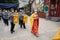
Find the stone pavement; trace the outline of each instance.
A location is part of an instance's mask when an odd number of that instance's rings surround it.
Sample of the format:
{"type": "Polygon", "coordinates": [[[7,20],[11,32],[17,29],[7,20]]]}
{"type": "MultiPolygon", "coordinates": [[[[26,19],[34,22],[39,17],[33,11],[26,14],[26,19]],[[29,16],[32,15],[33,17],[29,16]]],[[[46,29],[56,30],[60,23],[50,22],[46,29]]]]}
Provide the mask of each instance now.
{"type": "Polygon", "coordinates": [[[26,25],[27,29],[21,29],[18,24],[17,26],[16,24],[15,29],[15,31],[12,35],[10,32],[10,25],[8,26],[4,25],[3,21],[0,21],[0,40],[52,40],[52,36],[53,38],[54,36],[58,30],[59,25],[60,27],[60,22],[55,22],[44,19],[40,18],[39,23],[40,23],[39,26],[39,37],[34,36],[31,32],[30,23],[28,18],[28,23],[26,25]]]}

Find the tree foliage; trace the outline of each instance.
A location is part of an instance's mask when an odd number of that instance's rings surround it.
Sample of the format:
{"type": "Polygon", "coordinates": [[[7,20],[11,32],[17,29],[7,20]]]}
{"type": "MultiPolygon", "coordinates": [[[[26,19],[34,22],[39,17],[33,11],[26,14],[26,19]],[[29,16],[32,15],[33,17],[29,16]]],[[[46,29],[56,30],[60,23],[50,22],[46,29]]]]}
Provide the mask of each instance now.
{"type": "Polygon", "coordinates": [[[0,0],[0,3],[18,3],[18,0],[0,0]]]}

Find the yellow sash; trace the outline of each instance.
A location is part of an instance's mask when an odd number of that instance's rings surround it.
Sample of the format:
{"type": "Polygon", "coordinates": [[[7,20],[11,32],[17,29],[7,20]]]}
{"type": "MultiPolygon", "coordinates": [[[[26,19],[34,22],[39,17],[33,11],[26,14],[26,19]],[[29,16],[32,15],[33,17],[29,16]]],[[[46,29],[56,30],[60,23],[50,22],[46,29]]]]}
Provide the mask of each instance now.
{"type": "Polygon", "coordinates": [[[26,14],[23,19],[23,22],[26,23],[27,23],[28,19],[28,16],[26,14]]]}
{"type": "Polygon", "coordinates": [[[34,19],[33,16],[34,18],[34,14],[32,14],[30,18],[30,27],[32,28],[33,23],[34,19]]]}
{"type": "Polygon", "coordinates": [[[13,15],[14,17],[14,22],[13,20],[14,24],[18,24],[19,22],[18,18],[19,19],[18,13],[17,13],[13,15]]]}

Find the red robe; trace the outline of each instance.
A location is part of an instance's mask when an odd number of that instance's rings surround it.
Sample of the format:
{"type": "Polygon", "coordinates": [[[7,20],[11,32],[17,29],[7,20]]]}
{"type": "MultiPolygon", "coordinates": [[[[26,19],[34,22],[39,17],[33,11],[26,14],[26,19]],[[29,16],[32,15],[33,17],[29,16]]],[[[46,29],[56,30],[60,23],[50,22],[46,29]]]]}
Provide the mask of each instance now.
{"type": "Polygon", "coordinates": [[[34,19],[31,32],[36,35],[38,34],[38,29],[39,23],[39,19],[38,15],[34,15],[33,17],[34,19]]]}

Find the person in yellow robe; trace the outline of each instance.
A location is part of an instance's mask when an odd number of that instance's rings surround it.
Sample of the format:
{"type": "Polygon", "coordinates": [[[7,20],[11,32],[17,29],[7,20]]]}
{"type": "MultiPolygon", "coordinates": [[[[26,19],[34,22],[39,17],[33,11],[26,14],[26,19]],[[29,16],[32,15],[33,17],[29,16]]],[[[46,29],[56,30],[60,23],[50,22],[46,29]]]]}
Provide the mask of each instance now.
{"type": "Polygon", "coordinates": [[[37,11],[36,11],[31,15],[30,20],[31,28],[31,32],[35,35],[38,36],[38,31],[39,21],[39,17],[37,13],[37,11]]]}

